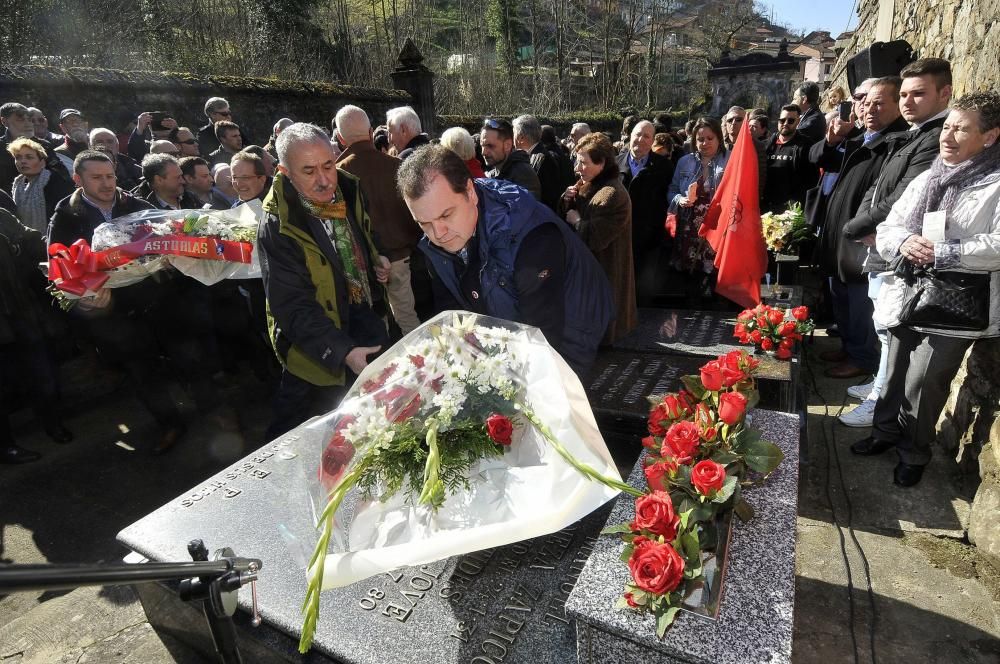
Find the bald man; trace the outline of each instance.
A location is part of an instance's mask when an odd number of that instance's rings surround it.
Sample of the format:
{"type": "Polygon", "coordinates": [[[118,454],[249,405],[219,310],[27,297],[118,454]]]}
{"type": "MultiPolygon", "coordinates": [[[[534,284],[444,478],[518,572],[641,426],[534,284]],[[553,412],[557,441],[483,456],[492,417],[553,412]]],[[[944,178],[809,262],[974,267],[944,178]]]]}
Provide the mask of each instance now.
{"type": "Polygon", "coordinates": [[[335,133],[340,143],[346,147],[337,162],[338,167],[359,178],[363,194],[367,200],[370,219],[379,239],[381,251],[391,260],[390,277],[387,287],[389,303],[394,317],[404,335],[421,324],[415,309],[415,300],[411,283],[411,255],[422,235],[396,187],[396,175],[401,162],[398,158],[383,153],[373,147],[371,122],[364,110],[350,104],[339,110],[335,118],[335,133]]]}
{"type": "Polygon", "coordinates": [[[131,190],[138,185],[142,177],[141,169],[129,155],[120,152],[120,146],[118,138],[109,128],[96,128],[91,130],[89,137],[89,142],[91,149],[103,152],[111,158],[115,165],[115,171],[118,186],[125,190],[131,190]]]}
{"type": "Polygon", "coordinates": [[[632,202],[632,237],[637,299],[639,306],[648,306],[657,293],[657,268],[662,255],[665,262],[670,253],[669,239],[664,229],[668,203],[667,191],[673,175],[673,163],[670,159],[652,152],[654,133],[654,123],[644,120],[637,123],[630,134],[628,147],[618,158],[619,173],[623,184],[628,191],[632,202]]]}

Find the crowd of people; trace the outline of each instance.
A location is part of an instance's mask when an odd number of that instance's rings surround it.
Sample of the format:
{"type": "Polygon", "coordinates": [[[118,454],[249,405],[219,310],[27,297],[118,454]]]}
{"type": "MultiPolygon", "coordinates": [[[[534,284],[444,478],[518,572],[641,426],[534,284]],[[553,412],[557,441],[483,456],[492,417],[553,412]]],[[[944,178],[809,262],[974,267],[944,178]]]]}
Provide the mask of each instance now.
{"type": "Polygon", "coordinates": [[[59,417],[56,364],[82,343],[92,344],[102,359],[125,371],[161,429],[153,451],[168,451],[185,432],[185,422],[166,389],[169,379],[182,383],[202,410],[213,406],[219,377],[244,360],[275,390],[268,440],[331,408],[373,357],[439,310],[463,309],[536,325],[576,372],[585,374],[599,349],[635,329],[638,306],[732,307],[715,297],[713,250],[698,233],[740,131],[748,131],[756,150],[761,211],[781,212],[794,202],[804,206],[817,233],[814,259],[828,279],[832,314],[843,348],[825,355],[832,378],[875,377],[849,391],[863,402],[841,419],[848,426],[873,426],[872,434],[851,447],[859,455],[898,449],[897,484],[913,485],[929,460],[934,424],[965,350],[978,337],[1000,335],[1000,214],[1000,163],[995,145],[1000,129],[1000,96],[977,92],[952,102],[950,66],[945,60],[926,58],[908,65],[899,76],[866,80],[824,114],[818,84],[804,82],[779,112],[774,132],[765,110],[731,107],[722,119],[700,117],[675,130],[670,116],[627,117],[619,135],[596,132],[578,122],[564,139],[529,114],[509,120],[487,117],[476,134],[455,126],[432,139],[411,107],[390,108],[379,127],[356,105],[338,109],[329,129],[281,117],[264,146],[253,145],[224,98],[213,97],[203,106],[207,124],[193,131],[162,112],[141,112],[123,150],[115,132],[90,126],[83,112],[69,107],[58,113],[61,135],[52,133],[43,111],[11,101],[0,106],[0,253],[0,336],[5,388],[0,424],[0,463],[32,462],[40,455],[15,444],[7,420],[14,390],[27,395],[48,435],[60,443],[73,439],[59,417]],[[88,241],[99,224],[144,209],[225,209],[256,200],[263,206],[257,243],[263,279],[226,281],[210,287],[166,271],[137,284],[82,297],[67,315],[53,307],[37,265],[51,245],[88,241]],[[911,279],[928,268],[987,276],[988,320],[978,330],[907,324],[906,265],[911,279]],[[160,358],[168,358],[172,374],[160,371],[160,358]]]}

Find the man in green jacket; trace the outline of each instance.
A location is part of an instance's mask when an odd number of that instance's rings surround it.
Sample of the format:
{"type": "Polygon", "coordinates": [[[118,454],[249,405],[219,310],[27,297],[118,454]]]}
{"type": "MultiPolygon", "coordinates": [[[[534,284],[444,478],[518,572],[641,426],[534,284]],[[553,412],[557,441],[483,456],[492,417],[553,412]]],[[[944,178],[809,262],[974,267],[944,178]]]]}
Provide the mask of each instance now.
{"type": "Polygon", "coordinates": [[[377,253],[363,196],[357,179],[336,167],[336,154],[326,134],[313,124],[295,123],[283,130],[276,144],[279,160],[278,173],[264,203],[265,216],[257,234],[272,342],[283,367],[281,382],[275,398],[273,419],[267,433],[269,440],[278,437],[312,416],[332,410],[348,385],[368,364],[369,356],[388,346],[387,324],[388,308],[383,284],[389,279],[389,260],[377,253]]]}

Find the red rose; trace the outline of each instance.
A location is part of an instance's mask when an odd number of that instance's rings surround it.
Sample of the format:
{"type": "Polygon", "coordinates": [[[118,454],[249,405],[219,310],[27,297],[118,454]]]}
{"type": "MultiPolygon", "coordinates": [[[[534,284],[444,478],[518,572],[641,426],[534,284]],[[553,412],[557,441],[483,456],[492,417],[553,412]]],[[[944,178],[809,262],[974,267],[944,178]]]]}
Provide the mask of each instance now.
{"type": "Polygon", "coordinates": [[[641,606],[633,600],[633,593],[629,592],[624,593],[624,598],[628,605],[633,608],[638,608],[641,606]]]}
{"type": "Polygon", "coordinates": [[[798,321],[804,321],[808,320],[809,316],[809,312],[808,307],[804,306],[799,306],[791,309],[791,314],[794,319],[798,321]]]}
{"type": "Polygon", "coordinates": [[[700,373],[701,380],[705,388],[710,391],[717,391],[721,389],[723,385],[723,377],[721,367],[716,359],[707,363],[701,368],[700,373]]]}
{"type": "Polygon", "coordinates": [[[760,359],[749,355],[745,353],[744,356],[745,367],[748,372],[755,370],[760,364],[760,359]]]}
{"type": "Polygon", "coordinates": [[[679,518],[676,514],[669,494],[661,490],[655,490],[650,493],[637,498],[635,504],[636,515],[634,520],[629,526],[634,530],[647,530],[656,535],[662,536],[668,541],[674,539],[679,522],[679,518]]]}
{"type": "Polygon", "coordinates": [[[503,415],[495,413],[488,417],[486,421],[487,433],[492,440],[501,445],[510,445],[512,440],[513,425],[510,419],[503,415]]]}
{"type": "Polygon", "coordinates": [[[786,337],[779,343],[779,349],[783,349],[790,350],[793,348],[795,342],[794,338],[786,337]]]}
{"type": "Polygon", "coordinates": [[[787,336],[796,332],[796,323],[793,321],[784,321],[778,328],[778,333],[782,336],[787,336]]]}
{"type": "Polygon", "coordinates": [[[672,425],[666,434],[661,450],[661,456],[669,457],[681,464],[687,464],[692,460],[700,444],[699,428],[694,422],[686,421],[681,421],[672,425]]]}
{"type": "Polygon", "coordinates": [[[676,589],[683,579],[684,565],[683,559],[671,545],[648,541],[636,547],[628,562],[629,569],[636,586],[642,590],[659,595],[667,594],[676,589]]]}
{"type": "Polygon", "coordinates": [[[748,309],[744,309],[737,317],[737,321],[745,322],[753,318],[754,314],[752,310],[748,309]]]}
{"type": "Polygon", "coordinates": [[[783,360],[792,358],[792,353],[790,349],[782,347],[779,347],[775,354],[775,358],[783,360]]]}
{"type": "Polygon", "coordinates": [[[669,419],[674,420],[678,419],[686,415],[690,410],[686,400],[681,394],[666,394],[661,403],[669,419]]]}
{"type": "Polygon", "coordinates": [[[645,467],[644,471],[650,490],[655,491],[660,490],[665,492],[668,488],[666,480],[673,477],[677,469],[677,463],[669,459],[664,459],[645,467]]]}
{"type": "Polygon", "coordinates": [[[773,349],[774,345],[773,341],[769,338],[761,338],[760,344],[761,348],[766,351],[773,349]]]}
{"type": "Polygon", "coordinates": [[[747,333],[746,327],[743,323],[738,322],[734,327],[734,336],[738,337],[747,333]]]}
{"type": "Polygon", "coordinates": [[[770,309],[767,313],[767,317],[769,321],[772,325],[777,325],[781,323],[785,318],[785,314],[783,310],[774,308],[776,309],[770,309]]]}
{"type": "Polygon", "coordinates": [[[386,381],[395,369],[395,365],[391,364],[384,369],[376,378],[364,382],[362,386],[362,393],[371,393],[383,387],[386,381]]]}
{"type": "Polygon", "coordinates": [[[699,493],[706,496],[710,496],[721,489],[726,479],[726,474],[724,466],[712,460],[703,460],[698,463],[692,468],[691,477],[691,483],[699,493]]]}
{"type": "Polygon", "coordinates": [[[332,490],[343,474],[347,465],[354,456],[354,447],[343,436],[338,429],[322,454],[319,472],[319,479],[328,491],[332,490]]]}
{"type": "Polygon", "coordinates": [[[747,398],[742,394],[738,392],[727,392],[720,395],[719,410],[719,419],[725,423],[731,426],[735,425],[743,416],[745,412],[747,404],[747,398]]]}
{"type": "Polygon", "coordinates": [[[757,344],[761,343],[762,339],[762,335],[760,331],[755,329],[751,332],[750,337],[753,343],[757,344]]]}
{"type": "Polygon", "coordinates": [[[648,436],[643,438],[642,438],[641,442],[644,447],[652,450],[656,449],[657,445],[656,439],[652,436],[648,436]]]}
{"type": "Polygon", "coordinates": [[[386,411],[387,416],[393,423],[401,423],[413,417],[418,411],[422,403],[420,395],[413,392],[408,392],[413,396],[406,404],[402,406],[397,402],[387,406],[386,411]]]}
{"type": "Polygon", "coordinates": [[[663,402],[656,404],[651,410],[648,419],[647,427],[650,434],[654,436],[663,436],[666,430],[662,423],[665,420],[670,419],[669,415],[663,402]]]}
{"type": "Polygon", "coordinates": [[[723,380],[723,385],[728,388],[739,382],[747,377],[745,373],[740,367],[740,351],[733,351],[719,357],[718,362],[722,372],[723,380]]]}

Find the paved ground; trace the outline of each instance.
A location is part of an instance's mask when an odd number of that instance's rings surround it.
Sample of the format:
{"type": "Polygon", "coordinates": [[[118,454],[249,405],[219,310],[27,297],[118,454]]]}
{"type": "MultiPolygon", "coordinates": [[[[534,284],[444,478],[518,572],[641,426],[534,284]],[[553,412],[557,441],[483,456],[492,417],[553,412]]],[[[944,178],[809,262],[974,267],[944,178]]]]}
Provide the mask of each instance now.
{"type": "MultiPolygon", "coordinates": [[[[799,505],[794,660],[799,663],[877,662],[992,663],[1000,661],[1000,575],[963,540],[971,493],[956,481],[954,465],[938,455],[919,487],[904,491],[891,486],[892,458],[854,458],[846,447],[866,432],[837,425],[834,418],[846,402],[844,390],[851,382],[824,379],[817,352],[834,347],[834,340],[818,336],[808,350],[803,375],[808,387],[809,437],[805,444],[799,505]]],[[[181,444],[167,456],[153,458],[148,451],[151,422],[135,399],[119,390],[68,419],[78,439],[65,447],[51,443],[25,419],[18,430],[22,443],[45,453],[43,461],[24,467],[0,467],[0,561],[21,563],[117,561],[126,553],[115,542],[116,532],[261,444],[268,395],[249,373],[219,395],[231,404],[201,418],[181,444]]],[[[171,640],[162,640],[147,624],[135,595],[127,589],[89,588],[66,593],[26,593],[0,597],[0,663],[39,664],[74,662],[157,664],[200,662],[171,640]]]]}

